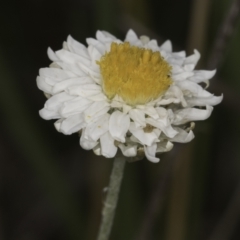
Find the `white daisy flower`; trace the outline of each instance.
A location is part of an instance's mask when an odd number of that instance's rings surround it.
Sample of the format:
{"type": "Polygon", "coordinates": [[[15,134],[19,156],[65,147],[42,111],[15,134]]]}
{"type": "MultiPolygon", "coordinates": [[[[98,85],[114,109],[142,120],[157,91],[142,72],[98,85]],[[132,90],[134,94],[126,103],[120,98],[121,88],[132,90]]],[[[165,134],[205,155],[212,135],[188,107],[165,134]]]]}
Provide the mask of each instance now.
{"type": "Polygon", "coordinates": [[[83,148],[88,150],[92,149],[98,155],[102,155],[108,158],[114,157],[119,147],[125,157],[145,157],[152,162],[159,162],[156,153],[172,150],[173,142],[187,143],[195,137],[192,131],[193,121],[204,120],[210,116],[214,106],[222,101],[222,96],[215,96],[204,89],[199,83],[207,83],[213,77],[216,71],[194,70],[200,56],[199,52],[195,49],[193,55],[187,57],[185,51],[173,52],[171,42],[167,41],[159,46],[156,40],[151,40],[145,36],[138,38],[133,30],[129,30],[123,42],[107,32],[103,31],[97,31],[96,38],[87,38],[87,47],[68,36],[67,41],[63,43],[63,49],[55,52],[49,48],[48,55],[53,62],[49,68],[41,68],[37,80],[38,87],[44,92],[48,99],[39,115],[46,120],[57,119],[55,126],[58,131],[67,135],[81,131],[80,144],[83,148]]]}

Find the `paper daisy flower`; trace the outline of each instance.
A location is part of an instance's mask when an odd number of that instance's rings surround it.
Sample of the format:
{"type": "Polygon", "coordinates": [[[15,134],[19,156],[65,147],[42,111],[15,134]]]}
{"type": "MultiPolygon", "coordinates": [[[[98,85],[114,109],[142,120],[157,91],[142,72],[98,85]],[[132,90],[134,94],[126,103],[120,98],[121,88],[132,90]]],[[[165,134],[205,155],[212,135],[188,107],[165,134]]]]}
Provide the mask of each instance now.
{"type": "Polygon", "coordinates": [[[164,152],[171,150],[174,142],[185,143],[191,141],[194,137],[192,130],[195,121],[207,119],[211,114],[213,106],[221,102],[222,96],[215,96],[204,89],[199,83],[207,83],[214,75],[216,71],[194,70],[200,56],[199,52],[195,49],[193,55],[186,57],[185,51],[173,52],[171,42],[167,41],[159,46],[156,40],[151,40],[145,36],[138,38],[134,31],[129,30],[124,41],[122,41],[105,31],[97,31],[96,38],[86,38],[87,47],[68,36],[67,41],[63,43],[63,49],[55,52],[48,48],[48,55],[52,62],[49,68],[41,68],[37,80],[38,87],[44,92],[48,99],[40,112],[40,116],[45,119],[58,119],[55,123],[56,130],[67,135],[77,132],[81,132],[80,143],[83,149],[92,150],[98,155],[102,155],[108,158],[114,157],[119,147],[125,157],[140,158],[144,157],[153,162],[158,162],[157,153],[164,152]]]}

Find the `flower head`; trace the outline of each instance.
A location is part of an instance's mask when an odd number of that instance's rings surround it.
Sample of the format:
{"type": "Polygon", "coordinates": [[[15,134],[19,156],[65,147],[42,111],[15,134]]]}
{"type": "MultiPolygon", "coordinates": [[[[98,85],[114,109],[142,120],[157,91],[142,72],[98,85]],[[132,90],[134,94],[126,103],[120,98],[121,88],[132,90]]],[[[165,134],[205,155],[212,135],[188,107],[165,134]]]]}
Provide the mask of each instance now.
{"type": "Polygon", "coordinates": [[[49,68],[41,68],[37,80],[37,85],[46,95],[48,99],[40,113],[41,117],[45,119],[59,119],[54,123],[57,130],[67,135],[81,131],[80,144],[83,148],[88,150],[92,149],[98,155],[102,155],[108,158],[114,157],[119,147],[124,156],[140,158],[145,155],[151,162],[159,162],[156,153],[172,150],[173,142],[179,142],[183,143],[191,141],[194,137],[192,130],[194,121],[207,119],[211,114],[213,106],[221,102],[222,96],[215,96],[204,89],[199,83],[207,83],[214,75],[216,71],[194,70],[200,56],[199,52],[195,49],[193,55],[186,57],[185,51],[177,52],[172,52],[171,42],[167,41],[159,47],[156,40],[151,40],[145,36],[138,38],[134,31],[128,30],[124,43],[105,31],[97,31],[96,38],[87,38],[87,47],[70,37],[63,44],[63,49],[53,52],[49,47],[48,56],[53,62],[49,68]]]}

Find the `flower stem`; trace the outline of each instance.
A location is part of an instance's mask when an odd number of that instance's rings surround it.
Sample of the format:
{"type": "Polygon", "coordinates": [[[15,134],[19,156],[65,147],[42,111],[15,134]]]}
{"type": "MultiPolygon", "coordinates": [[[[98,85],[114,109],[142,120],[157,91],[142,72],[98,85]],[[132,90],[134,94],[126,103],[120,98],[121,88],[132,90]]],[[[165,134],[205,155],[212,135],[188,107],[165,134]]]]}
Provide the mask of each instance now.
{"type": "Polygon", "coordinates": [[[124,156],[120,155],[117,155],[114,160],[113,166],[111,174],[110,179],[106,200],[104,203],[102,214],[102,220],[97,240],[108,240],[109,238],[113,222],[115,211],[117,204],[119,192],[123,175],[124,168],[126,160],[124,156]]]}

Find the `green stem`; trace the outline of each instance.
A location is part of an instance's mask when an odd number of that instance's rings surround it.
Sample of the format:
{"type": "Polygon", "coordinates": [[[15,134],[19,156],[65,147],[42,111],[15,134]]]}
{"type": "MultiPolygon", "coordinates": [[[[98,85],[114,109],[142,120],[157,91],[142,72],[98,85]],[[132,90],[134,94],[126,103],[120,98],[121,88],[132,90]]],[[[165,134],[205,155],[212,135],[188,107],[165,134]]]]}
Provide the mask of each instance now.
{"type": "Polygon", "coordinates": [[[124,168],[126,160],[124,156],[120,155],[121,156],[117,155],[114,160],[113,166],[110,178],[110,181],[106,198],[106,200],[103,207],[102,216],[102,220],[97,240],[108,240],[109,238],[113,222],[115,211],[117,204],[119,192],[123,175],[124,168]]]}

